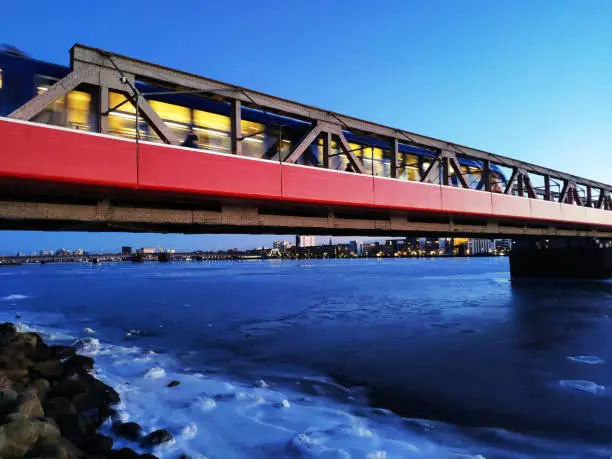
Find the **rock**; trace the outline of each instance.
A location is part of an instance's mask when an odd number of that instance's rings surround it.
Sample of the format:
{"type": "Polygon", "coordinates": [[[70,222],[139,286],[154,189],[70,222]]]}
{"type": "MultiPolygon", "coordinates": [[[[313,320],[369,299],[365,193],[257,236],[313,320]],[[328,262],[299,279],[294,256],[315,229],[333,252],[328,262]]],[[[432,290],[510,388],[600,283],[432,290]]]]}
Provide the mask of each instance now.
{"type": "Polygon", "coordinates": [[[7,377],[4,373],[5,372],[0,371],[0,389],[11,389],[12,387],[12,383],[11,379],[7,377]]]}
{"type": "Polygon", "coordinates": [[[14,382],[17,381],[24,379],[28,374],[28,369],[27,367],[24,367],[20,368],[3,368],[2,371],[8,378],[14,382]]]}
{"type": "Polygon", "coordinates": [[[76,353],[75,349],[71,346],[59,345],[54,345],[49,347],[49,353],[51,358],[58,359],[62,359],[71,357],[75,355],[76,353]]]}
{"type": "Polygon", "coordinates": [[[0,389],[0,415],[6,415],[15,412],[18,406],[18,395],[14,390],[10,389],[0,389]]]}
{"type": "Polygon", "coordinates": [[[48,380],[40,378],[35,380],[31,382],[27,385],[27,389],[35,390],[37,393],[40,400],[44,402],[46,398],[50,388],[50,383],[48,380]]]}
{"type": "Polygon", "coordinates": [[[52,381],[58,379],[62,376],[63,372],[63,368],[62,363],[58,360],[45,360],[47,361],[42,361],[36,364],[32,367],[32,371],[44,378],[52,381]]]}
{"type": "Polygon", "coordinates": [[[174,387],[179,385],[181,383],[178,381],[174,380],[169,383],[168,383],[167,387],[174,387]]]}
{"type": "Polygon", "coordinates": [[[173,440],[172,435],[167,430],[163,429],[159,429],[149,434],[142,438],[141,442],[140,442],[143,447],[149,447],[157,445],[173,440]]]}
{"type": "Polygon", "coordinates": [[[10,423],[0,426],[0,457],[4,458],[21,457],[31,450],[34,445],[38,445],[42,447],[50,446],[58,443],[60,436],[60,432],[53,425],[33,420],[23,420],[10,423]]]}
{"type": "Polygon", "coordinates": [[[87,383],[84,381],[77,375],[76,377],[66,378],[55,382],[50,389],[48,395],[50,397],[64,397],[72,399],[77,395],[86,392],[88,389],[87,383]]]}
{"type": "Polygon", "coordinates": [[[81,441],[86,432],[86,426],[81,417],[78,413],[74,414],[58,415],[54,418],[59,426],[62,436],[66,437],[70,442],[76,445],[80,444],[81,441]]]}
{"type": "Polygon", "coordinates": [[[37,361],[47,359],[49,356],[49,347],[45,344],[40,336],[37,333],[30,332],[19,334],[12,340],[9,347],[23,352],[27,358],[37,361]]]}
{"type": "Polygon", "coordinates": [[[112,428],[114,433],[119,436],[126,438],[130,440],[136,440],[140,437],[142,429],[140,425],[134,422],[130,422],[122,423],[121,422],[113,424],[112,428]]]}
{"type": "Polygon", "coordinates": [[[0,346],[5,346],[11,342],[15,337],[17,333],[16,327],[11,323],[6,323],[0,324],[0,346]]]}
{"type": "Polygon", "coordinates": [[[41,417],[45,414],[41,403],[35,390],[29,390],[21,394],[19,398],[19,405],[17,411],[19,413],[26,417],[27,419],[35,417],[41,417]]]}
{"type": "Polygon", "coordinates": [[[84,436],[80,447],[86,452],[91,453],[103,453],[112,449],[113,443],[113,439],[107,436],[95,433],[84,436]]]}
{"type": "Polygon", "coordinates": [[[76,414],[77,410],[69,399],[62,397],[53,397],[55,398],[50,398],[45,401],[44,406],[45,413],[49,416],[53,418],[63,415],[76,414]]]}
{"type": "Polygon", "coordinates": [[[93,358],[86,356],[76,354],[70,357],[63,363],[64,367],[64,371],[67,373],[74,372],[78,372],[85,371],[93,369],[94,362],[93,358]]]}
{"type": "Polygon", "coordinates": [[[84,453],[71,442],[67,439],[62,437],[59,441],[57,459],[80,459],[84,457],[84,453]]]}

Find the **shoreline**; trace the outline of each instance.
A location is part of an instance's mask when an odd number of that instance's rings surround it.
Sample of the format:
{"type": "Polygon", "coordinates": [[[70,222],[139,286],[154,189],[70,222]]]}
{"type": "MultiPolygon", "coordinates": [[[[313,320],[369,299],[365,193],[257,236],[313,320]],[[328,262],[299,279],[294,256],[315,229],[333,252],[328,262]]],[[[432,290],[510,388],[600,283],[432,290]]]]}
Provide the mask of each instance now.
{"type": "Polygon", "coordinates": [[[46,344],[37,332],[19,332],[13,322],[0,323],[0,458],[7,459],[21,457],[31,457],[69,459],[157,459],[150,451],[156,446],[173,440],[172,435],[162,428],[143,436],[141,426],[133,422],[121,422],[116,408],[121,401],[118,392],[93,376],[94,358],[77,354],[77,349],[73,346],[46,344]],[[110,419],[114,436],[140,443],[141,453],[129,448],[113,449],[114,439],[100,432],[101,427],[108,424],[110,419]]]}

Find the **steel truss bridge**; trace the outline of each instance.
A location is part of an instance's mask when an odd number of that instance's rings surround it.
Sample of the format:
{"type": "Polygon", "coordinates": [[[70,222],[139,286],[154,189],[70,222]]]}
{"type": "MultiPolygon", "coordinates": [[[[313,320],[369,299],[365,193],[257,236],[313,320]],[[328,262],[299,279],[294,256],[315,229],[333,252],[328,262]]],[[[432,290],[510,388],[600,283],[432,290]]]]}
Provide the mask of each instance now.
{"type": "Polygon", "coordinates": [[[82,45],[71,48],[70,73],[0,121],[0,229],[181,232],[186,233],[291,233],[355,235],[477,235],[499,237],[527,236],[612,238],[611,186],[511,158],[363,120],[82,45]],[[148,95],[138,90],[138,82],[162,90],[225,102],[230,108],[230,154],[182,147],[169,125],[155,112],[148,95]],[[242,113],[246,107],[309,124],[306,133],[285,152],[268,159],[243,156],[243,146],[248,137],[241,130],[242,113]],[[89,132],[33,122],[43,111],[70,91],[86,86],[97,93],[97,132],[89,132]],[[109,135],[109,113],[118,107],[109,106],[109,92],[120,92],[135,109],[136,117],[143,118],[163,143],[146,141],[137,134],[135,140],[109,135]],[[346,138],[352,133],[384,143],[390,166],[388,177],[373,175],[346,138]],[[425,149],[433,153],[424,170],[412,181],[398,178],[398,153],[405,146],[425,149]],[[320,168],[297,164],[312,145],[322,145],[323,153],[320,168]],[[468,161],[477,166],[481,181],[476,188],[466,180],[462,164],[468,161]],[[502,189],[493,190],[491,171],[495,166],[510,171],[502,189]],[[350,165],[350,171],[331,170],[333,155],[340,154],[350,165]]]}

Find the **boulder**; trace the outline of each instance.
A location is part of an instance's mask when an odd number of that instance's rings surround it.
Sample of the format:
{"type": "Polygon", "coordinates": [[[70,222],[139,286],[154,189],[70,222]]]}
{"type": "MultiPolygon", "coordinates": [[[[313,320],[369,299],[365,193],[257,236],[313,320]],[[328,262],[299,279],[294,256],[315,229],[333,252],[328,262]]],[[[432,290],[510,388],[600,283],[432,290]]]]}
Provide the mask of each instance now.
{"type": "Polygon", "coordinates": [[[27,419],[35,417],[41,417],[45,414],[41,403],[37,393],[35,390],[26,390],[19,398],[19,405],[16,412],[22,415],[27,419]]]}
{"type": "Polygon", "coordinates": [[[62,437],[59,441],[57,459],[80,459],[84,457],[84,453],[71,442],[67,439],[62,437]]]}
{"type": "Polygon", "coordinates": [[[157,445],[173,440],[172,435],[167,430],[163,429],[159,429],[147,435],[141,439],[141,446],[145,447],[149,447],[157,445]]]}
{"type": "Polygon", "coordinates": [[[49,391],[48,396],[51,397],[64,397],[72,399],[77,395],[86,392],[88,389],[88,384],[77,375],[69,378],[63,378],[54,382],[49,391]]]}
{"type": "Polygon", "coordinates": [[[103,453],[112,449],[113,443],[113,439],[107,436],[95,433],[85,435],[81,443],[81,447],[84,452],[95,454],[98,453],[104,454],[103,453]]]}
{"type": "Polygon", "coordinates": [[[15,368],[16,367],[10,368],[3,368],[2,371],[8,378],[14,382],[24,379],[28,374],[28,369],[26,365],[25,367],[15,368]]]}
{"type": "Polygon", "coordinates": [[[18,395],[14,390],[10,389],[0,389],[0,415],[6,415],[15,412],[18,406],[18,395]]]}
{"type": "Polygon", "coordinates": [[[37,361],[47,359],[49,356],[49,347],[45,344],[40,336],[37,333],[30,332],[26,333],[17,334],[8,347],[12,350],[18,350],[24,353],[27,358],[37,361]]]}
{"type": "Polygon", "coordinates": [[[50,388],[50,383],[47,379],[40,378],[31,382],[27,385],[27,389],[35,390],[37,393],[40,400],[44,402],[46,398],[50,388]]]}
{"type": "Polygon", "coordinates": [[[1,371],[0,372],[0,389],[11,389],[12,387],[12,380],[1,371]]]}
{"type": "Polygon", "coordinates": [[[5,458],[22,457],[36,445],[43,447],[51,446],[58,443],[60,436],[60,432],[53,425],[39,421],[33,420],[21,420],[0,426],[0,457],[5,458]]]}
{"type": "Polygon", "coordinates": [[[17,333],[16,327],[11,323],[6,323],[0,324],[0,346],[5,346],[11,342],[15,337],[17,333]]]}
{"type": "Polygon", "coordinates": [[[45,413],[52,418],[56,418],[57,416],[73,414],[77,413],[76,409],[70,400],[64,397],[53,397],[55,398],[50,398],[45,401],[44,406],[45,413]]]}
{"type": "Polygon", "coordinates": [[[75,414],[70,414],[58,415],[54,418],[58,425],[63,436],[67,438],[72,444],[79,445],[83,438],[86,432],[86,426],[81,416],[77,413],[75,414]]]}
{"type": "Polygon", "coordinates": [[[63,373],[63,368],[62,363],[58,360],[46,360],[37,363],[31,368],[32,372],[33,372],[41,377],[51,381],[59,379],[63,373]]]}
{"type": "Polygon", "coordinates": [[[121,423],[123,422],[118,422],[113,424],[112,428],[114,433],[119,436],[123,437],[130,440],[138,440],[141,434],[142,429],[140,425],[134,422],[129,422],[121,423]]]}
{"type": "Polygon", "coordinates": [[[71,357],[75,355],[76,353],[75,349],[71,346],[59,345],[54,345],[49,347],[49,354],[51,358],[56,359],[63,359],[71,357]]]}
{"type": "Polygon", "coordinates": [[[70,357],[63,363],[64,367],[64,370],[66,373],[87,371],[93,369],[94,359],[90,357],[76,354],[70,357]]]}

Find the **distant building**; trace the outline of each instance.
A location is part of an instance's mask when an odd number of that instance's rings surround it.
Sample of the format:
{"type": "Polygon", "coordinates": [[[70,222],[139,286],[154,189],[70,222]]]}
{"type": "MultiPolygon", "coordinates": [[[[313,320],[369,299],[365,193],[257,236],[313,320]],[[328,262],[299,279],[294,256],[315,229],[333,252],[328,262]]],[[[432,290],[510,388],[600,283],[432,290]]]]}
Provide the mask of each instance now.
{"type": "Polygon", "coordinates": [[[74,255],[84,255],[85,253],[86,252],[82,249],[77,249],[74,251],[74,255]]]}
{"type": "Polygon", "coordinates": [[[278,250],[282,253],[286,251],[291,247],[291,243],[288,241],[283,240],[273,241],[273,248],[278,250]]]}
{"type": "Polygon", "coordinates": [[[316,237],[311,235],[297,235],[296,238],[296,246],[299,247],[311,247],[316,246],[316,237]]]}
{"type": "Polygon", "coordinates": [[[155,248],[141,248],[139,251],[140,254],[154,254],[155,252],[155,248]]]}
{"type": "Polygon", "coordinates": [[[132,247],[128,246],[123,246],[121,249],[122,256],[123,255],[131,255],[132,253],[132,247]]]}
{"type": "Polygon", "coordinates": [[[468,248],[469,252],[465,254],[472,255],[481,255],[489,253],[489,249],[490,239],[470,239],[468,242],[468,248]]]}

